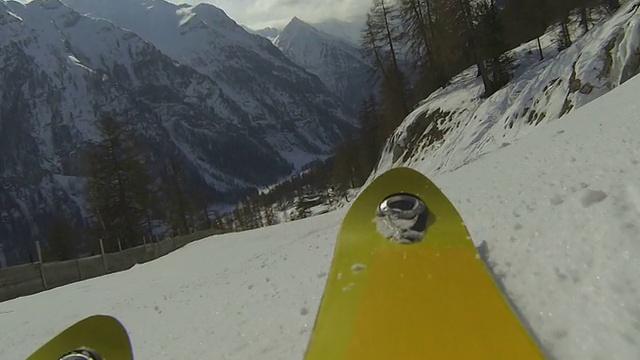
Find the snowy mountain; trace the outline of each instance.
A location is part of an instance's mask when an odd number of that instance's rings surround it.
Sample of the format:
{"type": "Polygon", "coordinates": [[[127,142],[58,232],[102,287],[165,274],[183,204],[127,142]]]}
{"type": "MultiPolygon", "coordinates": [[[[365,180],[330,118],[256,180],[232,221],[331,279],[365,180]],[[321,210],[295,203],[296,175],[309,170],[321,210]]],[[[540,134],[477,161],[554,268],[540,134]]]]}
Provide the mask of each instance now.
{"type": "MultiPolygon", "coordinates": [[[[0,238],[8,258],[27,257],[28,239],[43,239],[52,212],[64,213],[76,219],[83,219],[84,175],[81,159],[87,147],[99,138],[95,125],[98,118],[111,114],[119,119],[136,134],[138,144],[154,176],[163,166],[163,161],[171,155],[179,157],[188,174],[186,187],[208,201],[216,195],[233,197],[247,187],[271,184],[309,161],[326,156],[353,126],[342,110],[339,102],[318,78],[292,63],[266,39],[245,32],[219,10],[211,6],[179,7],[155,0],[145,16],[158,21],[139,21],[146,35],[159,34],[161,49],[137,34],[107,21],[83,16],[56,0],[36,0],[25,5],[11,1],[0,1],[0,150],[2,189],[0,193],[0,238]]],[[[123,14],[136,14],[137,7],[120,5],[123,14]]],[[[108,6],[116,2],[111,0],[100,4],[108,6]]]]}
{"type": "Polygon", "coordinates": [[[275,41],[276,46],[290,59],[310,72],[317,75],[326,85],[331,90],[349,106],[353,113],[357,111],[361,101],[371,94],[373,87],[368,84],[372,71],[371,67],[363,61],[359,47],[342,39],[325,33],[304,22],[295,16],[283,30],[275,41]]]}
{"type": "MultiPolygon", "coordinates": [[[[544,125],[519,142],[451,172],[433,178],[460,211],[484,260],[514,306],[540,341],[548,359],[569,360],[601,359],[636,360],[640,357],[640,303],[640,244],[637,237],[640,230],[640,138],[639,105],[640,77],[635,77],[606,95],[556,121],[544,125]]],[[[160,360],[184,359],[185,350],[193,359],[298,360],[303,359],[327,278],[336,239],[345,208],[326,215],[252,231],[216,236],[198,241],[157,260],[133,267],[129,270],[0,303],[0,359],[23,359],[69,324],[95,313],[116,316],[128,329],[136,358],[160,360]]],[[[420,160],[413,166],[426,169],[420,160]]]]}
{"type": "MultiPolygon", "coordinates": [[[[359,20],[345,21],[337,19],[329,19],[319,22],[307,22],[309,25],[322,32],[347,42],[354,46],[359,46],[361,39],[361,32],[365,23],[364,19],[359,20]]],[[[277,39],[282,30],[274,27],[268,27],[257,30],[252,29],[246,26],[242,26],[247,32],[265,37],[273,42],[277,39]]]]}
{"type": "Polygon", "coordinates": [[[191,67],[210,78],[250,116],[240,119],[242,126],[262,128],[255,134],[260,134],[287,160],[298,168],[321,155],[326,155],[345,133],[352,130],[352,119],[345,114],[337,98],[330,93],[318,78],[292,63],[269,41],[262,37],[250,34],[218,8],[205,3],[192,7],[185,5],[177,5],[161,0],[155,0],[150,3],[140,0],[64,0],[69,6],[89,16],[107,19],[119,26],[130,30],[151,43],[174,60],[191,67]]]}
{"type": "Polygon", "coordinates": [[[394,166],[421,163],[420,170],[431,175],[452,171],[483,156],[488,153],[512,144],[531,132],[539,125],[557,120],[608,92],[640,72],[640,14],[637,10],[640,1],[634,0],[628,2],[611,18],[597,25],[565,51],[557,54],[553,32],[541,38],[544,49],[545,61],[539,61],[535,40],[514,50],[517,66],[514,79],[505,87],[487,99],[482,98],[483,86],[474,66],[452,80],[450,85],[434,93],[422,102],[404,121],[388,141],[378,167],[378,173],[394,166]]]}
{"type": "Polygon", "coordinates": [[[249,33],[262,36],[268,39],[272,42],[274,42],[280,33],[280,30],[276,28],[272,27],[267,27],[262,29],[256,30],[254,30],[246,26],[242,27],[249,33]]]}
{"type": "Polygon", "coordinates": [[[350,120],[344,113],[338,101],[317,78],[291,62],[267,39],[247,32],[220,9],[205,3],[195,6],[177,5],[161,0],[149,2],[142,0],[64,0],[66,4],[80,12],[89,16],[107,19],[119,26],[130,30],[153,44],[161,51],[180,63],[191,67],[214,80],[229,97],[236,99],[241,108],[251,115],[244,125],[262,124],[264,128],[273,128],[284,131],[268,131],[269,142],[298,167],[321,154],[327,154],[331,147],[340,140],[343,133],[350,130],[350,120]],[[295,136],[287,136],[285,129],[294,129],[295,136]],[[307,155],[296,150],[296,146],[308,150],[307,155]]]}

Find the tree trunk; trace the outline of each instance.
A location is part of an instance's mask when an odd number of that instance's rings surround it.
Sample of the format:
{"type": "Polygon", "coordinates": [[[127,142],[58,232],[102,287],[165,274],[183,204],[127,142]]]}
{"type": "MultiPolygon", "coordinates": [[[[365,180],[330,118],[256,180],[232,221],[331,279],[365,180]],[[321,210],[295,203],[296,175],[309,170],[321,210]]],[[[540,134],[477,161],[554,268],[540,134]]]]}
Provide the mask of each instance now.
{"type": "Polygon", "coordinates": [[[394,82],[397,88],[396,89],[398,96],[398,101],[400,101],[402,109],[405,115],[409,113],[409,111],[406,99],[407,99],[403,85],[400,78],[400,70],[396,52],[393,39],[391,28],[389,22],[389,13],[384,0],[380,2],[383,12],[383,16],[385,28],[385,34],[388,41],[393,64],[393,74],[394,82]]]}
{"type": "Polygon", "coordinates": [[[543,52],[541,44],[540,37],[537,37],[538,52],[539,52],[540,59],[541,61],[544,60],[543,52]]]}
{"type": "Polygon", "coordinates": [[[583,29],[583,33],[587,33],[589,30],[589,21],[590,23],[589,9],[585,6],[581,6],[579,10],[580,12],[580,25],[583,29]]]}

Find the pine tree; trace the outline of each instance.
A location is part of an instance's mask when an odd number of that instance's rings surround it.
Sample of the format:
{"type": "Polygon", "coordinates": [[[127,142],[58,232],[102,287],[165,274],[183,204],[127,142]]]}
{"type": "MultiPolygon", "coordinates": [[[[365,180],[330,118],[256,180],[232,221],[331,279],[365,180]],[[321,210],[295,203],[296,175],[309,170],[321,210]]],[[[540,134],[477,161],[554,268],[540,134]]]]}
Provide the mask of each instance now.
{"type": "Polygon", "coordinates": [[[400,110],[398,114],[390,115],[393,117],[401,116],[403,118],[409,111],[406,81],[402,73],[399,62],[400,54],[397,48],[398,30],[394,23],[398,17],[397,8],[389,4],[384,0],[374,0],[372,8],[370,8],[362,35],[361,44],[365,59],[370,59],[373,63],[375,68],[382,76],[382,82],[393,89],[390,101],[395,102],[400,110]]]}
{"type": "MultiPolygon", "coordinates": [[[[385,137],[380,136],[379,126],[380,120],[380,114],[374,97],[371,96],[363,102],[359,115],[360,131],[360,141],[358,147],[363,170],[364,170],[363,177],[368,177],[375,167],[379,158],[386,139],[385,137]]],[[[367,179],[365,178],[358,182],[362,183],[367,179]]]]}
{"type": "Polygon", "coordinates": [[[559,28],[557,36],[557,47],[559,51],[565,50],[571,46],[573,42],[572,43],[571,35],[569,27],[569,14],[565,13],[560,19],[559,24],[559,28]]]}
{"type": "Polygon", "coordinates": [[[215,229],[222,230],[231,228],[230,227],[230,225],[228,221],[228,216],[224,216],[218,212],[217,211],[213,213],[212,227],[215,229]]]}
{"type": "Polygon", "coordinates": [[[589,30],[589,26],[592,21],[591,16],[591,7],[584,3],[578,7],[580,18],[580,25],[583,31],[583,34],[586,34],[589,30]]]}
{"type": "Polygon", "coordinates": [[[552,0],[510,0],[507,3],[503,12],[504,14],[505,31],[510,47],[514,47],[524,42],[536,39],[538,52],[540,60],[544,60],[544,55],[540,38],[553,21],[552,0]]]}
{"type": "Polygon", "coordinates": [[[278,222],[276,215],[272,206],[266,206],[265,211],[265,225],[267,226],[276,225],[278,222]]]}
{"type": "Polygon", "coordinates": [[[476,15],[478,20],[477,33],[478,53],[485,65],[488,81],[485,85],[485,96],[490,96],[508,83],[511,79],[510,68],[514,60],[507,51],[508,46],[506,42],[503,26],[499,17],[499,13],[494,0],[481,0],[476,3],[476,15]]]}
{"type": "Polygon", "coordinates": [[[435,15],[432,0],[399,0],[398,6],[402,29],[400,39],[407,44],[410,53],[413,59],[414,68],[417,70],[421,78],[418,85],[419,89],[417,96],[422,99],[436,89],[445,85],[448,80],[437,57],[438,54],[434,52],[436,40],[434,21],[435,15]]]}
{"type": "Polygon", "coordinates": [[[77,249],[79,241],[79,233],[72,222],[68,219],[60,215],[56,215],[49,231],[47,242],[48,252],[51,254],[52,260],[67,260],[75,258],[77,254],[77,249]]]}
{"type": "Polygon", "coordinates": [[[356,148],[356,138],[349,137],[336,151],[333,157],[333,167],[332,171],[333,175],[330,184],[333,184],[337,189],[346,191],[346,190],[354,187],[354,183],[358,173],[360,165],[356,148]]]}
{"type": "Polygon", "coordinates": [[[126,248],[142,243],[142,236],[149,233],[151,224],[150,217],[154,201],[149,178],[143,166],[141,160],[137,158],[133,145],[132,135],[110,116],[99,121],[98,126],[103,138],[88,154],[88,181],[87,185],[88,195],[87,199],[89,208],[97,222],[97,228],[109,251],[118,250],[118,240],[126,248]]]}
{"type": "Polygon", "coordinates": [[[188,234],[190,231],[189,221],[193,211],[193,206],[188,199],[186,194],[183,189],[184,176],[180,165],[178,161],[175,157],[171,157],[168,164],[164,181],[164,190],[168,197],[169,224],[174,234],[188,234]]]}

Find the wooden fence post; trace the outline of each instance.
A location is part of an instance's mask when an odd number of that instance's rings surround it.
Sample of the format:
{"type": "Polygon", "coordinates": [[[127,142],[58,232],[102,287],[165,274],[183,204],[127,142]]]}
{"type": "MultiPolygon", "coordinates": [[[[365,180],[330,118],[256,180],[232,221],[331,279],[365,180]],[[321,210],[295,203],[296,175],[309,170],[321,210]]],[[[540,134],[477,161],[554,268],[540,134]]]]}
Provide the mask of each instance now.
{"type": "Polygon", "coordinates": [[[81,269],[79,262],[79,259],[76,259],[76,265],[79,278],[79,280],[83,280],[83,277],[81,269]]]}
{"type": "Polygon", "coordinates": [[[146,246],[146,236],[143,236],[142,238],[143,242],[143,246],[146,246]]]}
{"type": "Polygon", "coordinates": [[[119,238],[118,236],[117,239],[118,244],[119,252],[122,252],[122,248],[120,239],[119,238]]]}
{"type": "Polygon", "coordinates": [[[156,235],[155,238],[156,241],[155,242],[153,257],[153,259],[154,259],[158,258],[159,250],[159,244],[160,240],[158,235],[156,235]]]}
{"type": "Polygon", "coordinates": [[[40,245],[39,241],[35,241],[38,259],[39,264],[41,273],[41,277],[44,289],[46,290],[48,288],[47,285],[44,269],[43,265],[42,254],[40,245]]]}
{"type": "Polygon", "coordinates": [[[104,272],[106,275],[107,271],[107,265],[105,253],[104,248],[103,241],[104,240],[100,239],[100,246],[101,254],[103,261],[103,266],[104,272]]]}

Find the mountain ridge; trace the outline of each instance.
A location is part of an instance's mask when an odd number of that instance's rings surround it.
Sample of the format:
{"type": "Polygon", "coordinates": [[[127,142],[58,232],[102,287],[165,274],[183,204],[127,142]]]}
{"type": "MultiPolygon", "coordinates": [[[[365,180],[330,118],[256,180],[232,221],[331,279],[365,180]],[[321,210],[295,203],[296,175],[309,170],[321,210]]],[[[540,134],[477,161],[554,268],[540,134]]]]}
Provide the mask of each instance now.
{"type": "Polygon", "coordinates": [[[274,43],[291,60],[308,71],[318,76],[331,91],[341,98],[355,116],[364,100],[374,93],[374,88],[369,80],[373,72],[373,68],[363,60],[360,48],[348,41],[324,32],[303,21],[295,16],[280,33],[274,43]]]}
{"type": "MultiPolygon", "coordinates": [[[[292,63],[265,39],[247,33],[238,26],[228,23],[232,30],[225,33],[225,23],[215,29],[223,37],[240,36],[271,53],[272,62],[239,47],[223,50],[227,58],[235,56],[236,64],[214,73],[204,60],[199,69],[171,57],[131,29],[125,29],[110,21],[82,15],[57,0],[35,0],[25,5],[17,2],[0,2],[0,154],[2,187],[0,191],[0,238],[9,262],[33,258],[33,240],[45,241],[53,212],[65,216],[80,224],[90,223],[84,200],[85,171],[81,161],[88,148],[101,137],[94,124],[101,117],[112,116],[133,132],[146,164],[155,179],[162,174],[163,160],[175,155],[186,171],[185,186],[198,201],[211,202],[234,201],[252,188],[269,185],[291,174],[308,162],[328,156],[334,146],[355,127],[341,109],[341,104],[317,78],[292,63]],[[236,89],[227,81],[236,77],[246,80],[249,84],[236,89]],[[262,86],[260,82],[260,67],[267,75],[262,86]]],[[[201,17],[193,16],[175,28],[186,31],[210,30],[206,23],[224,15],[204,6],[201,17]]],[[[182,6],[179,10],[190,11],[194,8],[182,6]]],[[[156,1],[154,7],[162,7],[164,3],[156,1]]]]}

